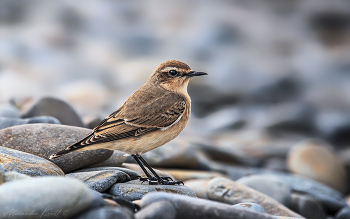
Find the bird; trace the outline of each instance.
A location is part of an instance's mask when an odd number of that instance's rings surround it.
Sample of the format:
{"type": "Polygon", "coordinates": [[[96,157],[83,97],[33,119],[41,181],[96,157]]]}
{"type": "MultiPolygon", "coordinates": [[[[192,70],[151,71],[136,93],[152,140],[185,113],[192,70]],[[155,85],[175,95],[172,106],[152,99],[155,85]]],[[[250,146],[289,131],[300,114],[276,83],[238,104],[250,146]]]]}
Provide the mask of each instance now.
{"type": "Polygon", "coordinates": [[[191,110],[191,99],[187,92],[188,83],[193,77],[207,75],[207,73],[198,71],[193,71],[186,63],[176,60],[169,60],[160,64],[149,77],[144,85],[142,86],[127,99],[121,107],[101,121],[92,131],[89,135],[60,151],[50,156],[50,160],[71,152],[100,149],[108,149],[121,151],[132,156],[141,168],[147,177],[145,178],[140,177],[140,180],[149,182],[149,184],[176,185],[184,184],[180,181],[174,181],[168,177],[160,177],[142,157],[141,155],[151,150],[161,146],[177,137],[185,127],[188,121],[191,110]],[[153,176],[146,170],[148,169],[153,175],[153,176]]]}

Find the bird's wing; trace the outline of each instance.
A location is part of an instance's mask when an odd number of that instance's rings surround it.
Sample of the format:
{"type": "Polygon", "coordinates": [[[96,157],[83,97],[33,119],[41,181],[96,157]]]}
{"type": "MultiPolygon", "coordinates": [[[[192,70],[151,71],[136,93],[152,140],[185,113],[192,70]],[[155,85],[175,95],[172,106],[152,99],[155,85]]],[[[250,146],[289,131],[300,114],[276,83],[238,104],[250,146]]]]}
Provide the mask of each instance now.
{"type": "Polygon", "coordinates": [[[186,104],[183,98],[176,94],[168,93],[146,104],[139,106],[134,104],[130,105],[125,104],[119,109],[103,120],[101,122],[93,131],[93,133],[75,144],[74,146],[79,148],[98,143],[103,143],[126,138],[140,136],[161,129],[166,129],[170,127],[180,120],[186,108],[186,104]]]}

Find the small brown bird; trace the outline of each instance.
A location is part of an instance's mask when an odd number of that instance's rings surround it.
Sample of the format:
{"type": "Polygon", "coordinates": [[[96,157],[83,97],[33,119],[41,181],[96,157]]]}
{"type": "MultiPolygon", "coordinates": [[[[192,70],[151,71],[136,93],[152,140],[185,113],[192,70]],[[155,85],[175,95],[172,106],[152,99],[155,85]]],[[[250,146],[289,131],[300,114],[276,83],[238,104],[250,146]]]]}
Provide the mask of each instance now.
{"type": "Polygon", "coordinates": [[[50,160],[56,158],[70,152],[77,151],[92,150],[104,148],[105,149],[118,150],[132,155],[145,173],[148,178],[140,178],[141,180],[150,182],[150,184],[180,184],[180,181],[172,181],[167,177],[160,177],[141,156],[144,153],[163,145],[178,136],[185,127],[190,115],[191,105],[191,101],[187,91],[187,86],[191,78],[195,76],[207,75],[207,73],[194,71],[185,63],[175,60],[169,60],[159,65],[149,78],[146,83],[131,96],[126,101],[121,107],[103,120],[93,129],[92,133],[81,140],[69,146],[64,150],[50,156],[50,160]],[[146,169],[145,166],[149,169],[154,176],[151,176],[146,169]]]}

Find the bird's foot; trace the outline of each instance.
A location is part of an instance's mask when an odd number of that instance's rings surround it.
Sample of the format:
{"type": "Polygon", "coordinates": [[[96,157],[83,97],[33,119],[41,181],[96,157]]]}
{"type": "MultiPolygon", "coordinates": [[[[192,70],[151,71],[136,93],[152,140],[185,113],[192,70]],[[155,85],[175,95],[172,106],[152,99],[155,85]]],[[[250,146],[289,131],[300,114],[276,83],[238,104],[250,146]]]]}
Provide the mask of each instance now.
{"type": "Polygon", "coordinates": [[[147,178],[139,177],[139,180],[143,182],[142,183],[147,181],[151,185],[155,185],[159,184],[164,185],[180,185],[180,184],[184,185],[185,184],[181,181],[172,181],[174,180],[170,177],[160,177],[160,180],[159,180],[155,177],[151,177],[147,178]]]}

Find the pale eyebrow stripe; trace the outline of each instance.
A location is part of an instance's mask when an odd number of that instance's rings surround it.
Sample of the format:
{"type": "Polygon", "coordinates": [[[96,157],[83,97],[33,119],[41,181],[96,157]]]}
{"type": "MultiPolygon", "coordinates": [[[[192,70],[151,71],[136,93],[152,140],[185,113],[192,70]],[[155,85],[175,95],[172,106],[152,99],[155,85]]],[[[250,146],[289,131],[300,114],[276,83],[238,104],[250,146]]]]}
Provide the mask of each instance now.
{"type": "Polygon", "coordinates": [[[166,67],[161,70],[163,71],[175,70],[182,71],[186,71],[186,69],[184,69],[173,67],[166,67]]]}

